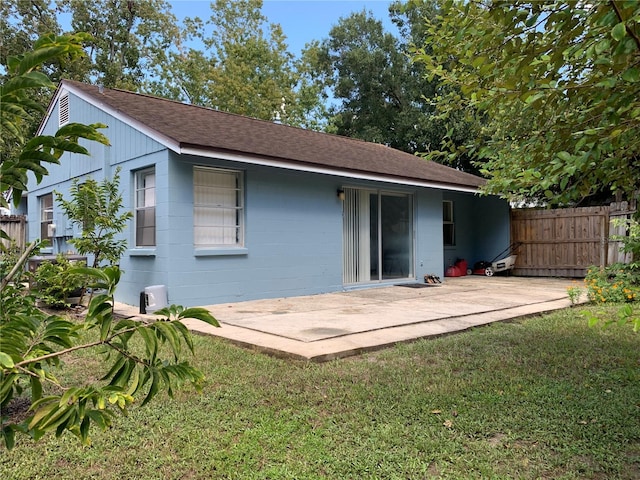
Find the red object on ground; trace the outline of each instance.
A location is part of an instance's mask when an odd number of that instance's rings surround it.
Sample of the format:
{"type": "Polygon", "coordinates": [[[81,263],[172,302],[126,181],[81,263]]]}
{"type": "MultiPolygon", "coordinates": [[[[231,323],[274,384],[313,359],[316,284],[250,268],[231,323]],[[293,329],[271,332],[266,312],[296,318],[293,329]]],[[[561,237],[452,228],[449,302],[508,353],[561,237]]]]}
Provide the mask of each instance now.
{"type": "Polygon", "coordinates": [[[467,275],[468,263],[466,260],[462,259],[458,260],[457,260],[455,264],[455,268],[459,269],[460,273],[460,276],[464,276],[467,275]]]}
{"type": "MultiPolygon", "coordinates": [[[[458,277],[462,276],[462,274],[459,268],[455,266],[451,266],[449,267],[448,267],[445,273],[445,277],[458,277]]],[[[465,273],[466,275],[466,270],[465,273]]]]}
{"type": "Polygon", "coordinates": [[[466,276],[467,274],[468,262],[463,259],[458,259],[453,266],[448,267],[445,273],[445,277],[455,277],[466,276]]]}

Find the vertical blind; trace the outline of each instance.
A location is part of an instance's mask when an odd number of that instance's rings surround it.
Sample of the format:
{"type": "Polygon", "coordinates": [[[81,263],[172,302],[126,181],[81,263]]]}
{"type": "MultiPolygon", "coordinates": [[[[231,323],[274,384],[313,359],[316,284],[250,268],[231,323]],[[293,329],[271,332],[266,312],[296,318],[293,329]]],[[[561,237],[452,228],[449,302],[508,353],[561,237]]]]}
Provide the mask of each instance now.
{"type": "Polygon", "coordinates": [[[371,281],[370,213],[370,191],[345,188],[345,195],[343,219],[343,282],[347,284],[371,281]]]}

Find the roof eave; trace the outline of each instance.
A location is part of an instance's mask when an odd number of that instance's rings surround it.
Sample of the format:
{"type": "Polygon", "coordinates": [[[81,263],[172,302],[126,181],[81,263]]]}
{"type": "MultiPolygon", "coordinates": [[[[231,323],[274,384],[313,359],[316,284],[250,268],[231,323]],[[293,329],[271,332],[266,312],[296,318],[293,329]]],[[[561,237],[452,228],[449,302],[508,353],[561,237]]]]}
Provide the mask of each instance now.
{"type": "Polygon", "coordinates": [[[182,145],[176,153],[211,158],[226,160],[248,164],[280,168],[297,171],[330,175],[352,179],[378,181],[401,185],[430,188],[471,193],[478,193],[480,187],[451,184],[418,179],[365,172],[341,169],[296,162],[280,159],[247,154],[235,153],[219,150],[205,149],[190,145],[182,145]]]}

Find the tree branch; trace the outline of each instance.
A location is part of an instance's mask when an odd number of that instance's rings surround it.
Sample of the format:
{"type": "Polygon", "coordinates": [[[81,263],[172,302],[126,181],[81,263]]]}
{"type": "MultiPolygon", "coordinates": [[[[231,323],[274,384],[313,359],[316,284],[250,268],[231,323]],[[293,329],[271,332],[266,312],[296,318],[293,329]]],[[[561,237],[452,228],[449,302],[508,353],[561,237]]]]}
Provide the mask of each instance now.
{"type": "Polygon", "coordinates": [[[16,263],[12,269],[2,280],[0,284],[0,291],[2,291],[23,266],[25,262],[29,256],[37,247],[40,244],[36,241],[31,243],[25,250],[16,263]]]}
{"type": "Polygon", "coordinates": [[[610,0],[610,4],[615,12],[620,22],[624,22],[626,31],[629,35],[629,36],[633,38],[636,44],[638,50],[640,50],[640,37],[637,36],[627,24],[625,19],[622,18],[622,14],[617,5],[616,4],[615,0],[610,0]]]}
{"type": "MultiPolygon", "coordinates": [[[[55,352],[50,353],[39,357],[27,359],[17,363],[14,366],[18,368],[30,364],[43,361],[61,356],[75,351],[94,347],[107,344],[111,347],[110,342],[114,339],[123,334],[135,331],[140,327],[136,326],[119,331],[106,339],[86,344],[79,345],[55,352]]],[[[144,326],[146,325],[142,324],[140,325],[144,326]]]]}

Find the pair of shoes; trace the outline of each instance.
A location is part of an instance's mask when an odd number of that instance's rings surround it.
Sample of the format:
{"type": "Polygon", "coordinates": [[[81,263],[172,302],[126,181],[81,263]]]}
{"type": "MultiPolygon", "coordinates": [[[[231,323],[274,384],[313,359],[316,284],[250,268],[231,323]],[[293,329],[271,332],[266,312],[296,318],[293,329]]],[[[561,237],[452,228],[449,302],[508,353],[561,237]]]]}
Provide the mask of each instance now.
{"type": "Polygon", "coordinates": [[[425,283],[434,284],[440,284],[442,283],[439,277],[435,275],[431,274],[428,274],[424,276],[425,283]]]}

